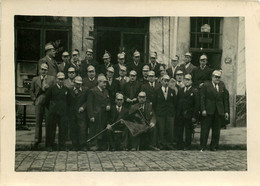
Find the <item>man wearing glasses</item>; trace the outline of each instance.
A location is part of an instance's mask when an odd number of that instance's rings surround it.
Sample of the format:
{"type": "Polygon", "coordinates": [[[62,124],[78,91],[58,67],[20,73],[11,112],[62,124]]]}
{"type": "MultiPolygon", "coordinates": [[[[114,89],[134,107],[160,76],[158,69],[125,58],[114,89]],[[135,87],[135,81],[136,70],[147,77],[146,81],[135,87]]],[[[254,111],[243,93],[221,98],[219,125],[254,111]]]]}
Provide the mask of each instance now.
{"type": "Polygon", "coordinates": [[[93,50],[91,49],[87,49],[86,52],[86,56],[84,60],[83,59],[81,63],[82,65],[81,77],[83,78],[87,76],[87,70],[90,65],[96,68],[97,68],[98,63],[97,62],[93,60],[93,50]]]}
{"type": "Polygon", "coordinates": [[[68,89],[72,89],[74,86],[74,79],[76,75],[75,68],[73,67],[69,67],[67,74],[68,74],[68,78],[64,80],[64,86],[68,88],[68,89]]]}
{"type": "Polygon", "coordinates": [[[67,71],[69,67],[69,62],[70,64],[69,59],[70,61],[70,56],[68,52],[66,51],[65,50],[62,54],[62,63],[61,63],[58,65],[59,69],[59,71],[65,73],[66,78],[67,76],[67,71]]]}
{"type": "Polygon", "coordinates": [[[229,116],[228,111],[229,111],[228,106],[227,91],[223,82],[221,81],[220,80],[221,76],[221,72],[217,70],[215,70],[212,74],[212,81],[207,82],[202,86],[200,94],[201,109],[202,115],[201,135],[200,139],[201,151],[202,152],[206,149],[207,141],[209,133],[210,128],[212,128],[212,136],[211,140],[210,149],[212,151],[216,151],[218,148],[219,141],[220,135],[220,131],[221,125],[224,121],[224,119],[228,120],[229,116]]]}

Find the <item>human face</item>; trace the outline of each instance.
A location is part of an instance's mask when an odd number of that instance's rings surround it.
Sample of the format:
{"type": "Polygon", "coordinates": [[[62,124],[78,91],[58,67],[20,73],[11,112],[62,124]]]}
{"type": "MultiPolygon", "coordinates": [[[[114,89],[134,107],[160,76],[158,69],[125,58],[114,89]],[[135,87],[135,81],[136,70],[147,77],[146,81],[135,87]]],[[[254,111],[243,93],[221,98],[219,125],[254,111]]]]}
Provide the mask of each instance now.
{"type": "Polygon", "coordinates": [[[88,60],[92,60],[93,58],[93,54],[91,52],[87,52],[86,55],[86,59],[88,60]]]}
{"type": "Polygon", "coordinates": [[[138,100],[140,104],[144,104],[146,101],[146,96],[138,96],[138,100]]]}
{"type": "Polygon", "coordinates": [[[77,53],[78,54],[73,54],[72,57],[73,61],[75,62],[79,60],[79,54],[77,53]]]}
{"type": "Polygon", "coordinates": [[[144,70],[142,71],[143,77],[147,77],[148,75],[148,70],[144,70]]]}
{"type": "Polygon", "coordinates": [[[154,57],[150,57],[151,63],[155,63],[156,62],[156,58],[154,57]]]}
{"type": "Polygon", "coordinates": [[[48,53],[49,57],[54,58],[56,54],[56,50],[54,49],[50,49],[48,53]]]}
{"type": "Polygon", "coordinates": [[[175,67],[177,66],[178,62],[178,60],[172,60],[171,63],[172,61],[172,66],[175,67]]]}
{"type": "Polygon", "coordinates": [[[136,75],[130,75],[129,78],[130,76],[130,81],[132,81],[132,82],[136,80],[136,75]]]}
{"type": "Polygon", "coordinates": [[[62,56],[62,58],[63,62],[68,63],[69,62],[70,56],[68,55],[64,55],[66,56],[62,56]]]}
{"type": "Polygon", "coordinates": [[[187,87],[191,86],[192,82],[192,80],[190,79],[184,79],[184,83],[186,87],[187,87]]]}
{"type": "Polygon", "coordinates": [[[200,65],[201,67],[205,67],[207,63],[207,60],[206,59],[202,59],[201,61],[200,59],[200,65]]]}
{"type": "Polygon", "coordinates": [[[177,74],[176,76],[176,80],[179,82],[183,81],[183,74],[177,74]]]}
{"type": "Polygon", "coordinates": [[[125,61],[125,59],[123,58],[118,58],[118,63],[122,65],[124,65],[125,61]]]}
{"type": "Polygon", "coordinates": [[[153,82],[155,81],[155,76],[153,75],[148,75],[148,81],[152,83],[153,82]]]}
{"type": "Polygon", "coordinates": [[[123,99],[115,99],[115,102],[117,106],[121,107],[124,101],[123,99]]]}
{"type": "Polygon", "coordinates": [[[78,89],[83,85],[80,83],[75,83],[75,87],[78,89]]]}
{"type": "Polygon", "coordinates": [[[114,74],[115,73],[111,71],[107,71],[107,76],[108,78],[112,78],[114,74]]]}
{"type": "Polygon", "coordinates": [[[44,69],[42,68],[40,69],[40,73],[42,76],[46,76],[48,72],[48,69],[44,69]]]}
{"type": "Polygon", "coordinates": [[[161,76],[166,75],[166,73],[167,75],[166,70],[161,70],[160,73],[161,76]]]}
{"type": "Polygon", "coordinates": [[[106,81],[100,81],[98,85],[100,88],[105,89],[106,87],[106,81]]]}
{"type": "Polygon", "coordinates": [[[76,71],[69,71],[68,74],[69,79],[74,79],[75,75],[76,75],[75,72],[76,71]]]}
{"type": "Polygon", "coordinates": [[[189,55],[185,55],[185,63],[187,64],[191,61],[191,57],[189,55]]]}
{"type": "Polygon", "coordinates": [[[111,59],[109,58],[105,58],[103,59],[105,64],[106,64],[110,63],[111,59]]]}
{"type": "Polygon", "coordinates": [[[95,70],[91,70],[87,72],[89,78],[91,78],[91,79],[95,77],[96,73],[95,74],[95,70]]]}
{"type": "Polygon", "coordinates": [[[168,87],[169,83],[169,80],[167,79],[162,79],[161,84],[163,85],[161,86],[168,87]]]}
{"type": "Polygon", "coordinates": [[[57,78],[57,83],[59,86],[63,86],[64,82],[64,78],[57,78]]]}
{"type": "Polygon", "coordinates": [[[212,79],[213,83],[218,84],[220,82],[220,78],[222,77],[218,76],[212,75],[212,79]]]}
{"type": "Polygon", "coordinates": [[[140,56],[134,56],[133,58],[134,62],[139,63],[140,59],[140,56]]]}
{"type": "Polygon", "coordinates": [[[122,77],[126,76],[126,71],[122,70],[119,70],[119,75],[122,77]]]}

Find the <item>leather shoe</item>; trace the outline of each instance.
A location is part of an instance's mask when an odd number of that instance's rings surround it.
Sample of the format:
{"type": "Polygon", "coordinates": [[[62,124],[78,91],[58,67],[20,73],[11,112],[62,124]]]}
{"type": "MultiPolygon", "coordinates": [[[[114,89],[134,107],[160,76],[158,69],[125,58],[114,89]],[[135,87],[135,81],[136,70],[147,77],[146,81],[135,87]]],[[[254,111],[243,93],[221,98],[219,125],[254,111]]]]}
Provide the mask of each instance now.
{"type": "Polygon", "coordinates": [[[152,150],[156,151],[160,151],[160,149],[155,146],[151,146],[153,145],[149,146],[149,149],[152,150]]]}

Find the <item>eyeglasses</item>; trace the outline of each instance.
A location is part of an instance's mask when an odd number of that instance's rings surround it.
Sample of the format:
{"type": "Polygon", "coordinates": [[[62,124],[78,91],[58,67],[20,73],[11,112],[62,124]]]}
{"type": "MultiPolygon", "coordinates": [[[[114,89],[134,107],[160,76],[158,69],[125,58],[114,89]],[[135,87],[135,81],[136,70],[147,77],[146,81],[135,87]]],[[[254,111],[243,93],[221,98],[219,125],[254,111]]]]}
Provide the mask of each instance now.
{"type": "Polygon", "coordinates": [[[75,57],[79,55],[78,54],[74,54],[71,56],[75,57]]]}
{"type": "Polygon", "coordinates": [[[69,72],[67,73],[73,74],[76,72],[69,72]]]}
{"type": "Polygon", "coordinates": [[[68,55],[64,56],[62,57],[68,58],[70,56],[68,55]]]}
{"type": "Polygon", "coordinates": [[[47,71],[47,69],[42,69],[44,68],[40,69],[43,71],[47,71]]]}
{"type": "Polygon", "coordinates": [[[215,76],[215,78],[220,79],[222,77],[218,76],[215,76]]]}

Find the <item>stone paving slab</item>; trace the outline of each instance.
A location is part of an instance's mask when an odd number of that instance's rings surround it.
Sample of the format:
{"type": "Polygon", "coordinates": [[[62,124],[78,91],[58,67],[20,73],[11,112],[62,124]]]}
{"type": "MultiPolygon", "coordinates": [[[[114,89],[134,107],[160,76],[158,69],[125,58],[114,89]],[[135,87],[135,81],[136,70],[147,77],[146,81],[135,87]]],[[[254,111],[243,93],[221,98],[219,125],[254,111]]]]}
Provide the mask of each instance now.
{"type": "Polygon", "coordinates": [[[168,171],[247,171],[247,151],[241,150],[229,150],[227,151],[218,151],[214,152],[208,151],[203,152],[195,151],[140,151],[130,152],[126,151],[106,152],[95,152],[71,151],[67,152],[63,151],[56,151],[52,152],[42,151],[17,151],[15,154],[15,171],[20,172],[70,172],[74,171],[97,172],[125,172],[168,171]]]}

